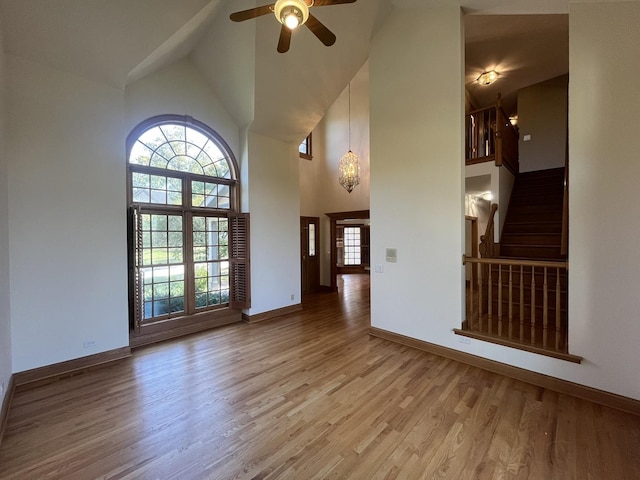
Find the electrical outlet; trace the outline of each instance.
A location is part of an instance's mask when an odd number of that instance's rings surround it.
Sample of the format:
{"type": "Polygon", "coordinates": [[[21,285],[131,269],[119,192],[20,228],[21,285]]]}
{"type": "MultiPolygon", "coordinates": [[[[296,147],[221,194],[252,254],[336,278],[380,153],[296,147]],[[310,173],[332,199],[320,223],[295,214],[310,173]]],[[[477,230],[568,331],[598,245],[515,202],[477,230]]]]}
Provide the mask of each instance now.
{"type": "Polygon", "coordinates": [[[295,299],[295,295],[293,294],[292,295],[291,293],[290,298],[292,301],[295,299]]]}
{"type": "Polygon", "coordinates": [[[85,340],[83,343],[83,347],[86,348],[90,348],[96,346],[96,341],[91,339],[92,340],[85,340]]]}
{"type": "Polygon", "coordinates": [[[0,400],[4,398],[5,387],[5,383],[3,381],[0,385],[0,400]]]}

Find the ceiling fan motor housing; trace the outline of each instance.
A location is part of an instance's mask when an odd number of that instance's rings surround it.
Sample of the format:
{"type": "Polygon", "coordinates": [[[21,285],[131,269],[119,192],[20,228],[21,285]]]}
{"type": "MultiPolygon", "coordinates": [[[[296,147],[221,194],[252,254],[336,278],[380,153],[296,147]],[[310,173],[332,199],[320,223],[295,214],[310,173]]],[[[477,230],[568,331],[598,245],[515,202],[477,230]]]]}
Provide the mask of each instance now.
{"type": "Polygon", "coordinates": [[[274,6],[274,13],[279,22],[291,28],[296,28],[296,27],[304,24],[307,20],[309,16],[309,7],[305,1],[306,0],[278,0],[274,6]],[[291,16],[292,14],[297,20],[297,24],[292,26],[287,23],[287,18],[291,16]]]}

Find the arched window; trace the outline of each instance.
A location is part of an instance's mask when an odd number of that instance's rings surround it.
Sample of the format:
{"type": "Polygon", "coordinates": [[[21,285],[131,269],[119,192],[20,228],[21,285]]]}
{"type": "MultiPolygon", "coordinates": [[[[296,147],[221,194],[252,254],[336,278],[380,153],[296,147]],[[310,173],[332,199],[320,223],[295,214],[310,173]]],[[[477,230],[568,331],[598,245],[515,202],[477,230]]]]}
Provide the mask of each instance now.
{"type": "Polygon", "coordinates": [[[128,197],[130,208],[129,242],[131,327],[138,331],[146,325],[210,314],[222,309],[248,307],[248,230],[248,215],[238,214],[239,191],[236,162],[227,144],[216,132],[190,117],[167,115],[149,119],[136,127],[129,136],[127,142],[128,166],[128,197]]]}

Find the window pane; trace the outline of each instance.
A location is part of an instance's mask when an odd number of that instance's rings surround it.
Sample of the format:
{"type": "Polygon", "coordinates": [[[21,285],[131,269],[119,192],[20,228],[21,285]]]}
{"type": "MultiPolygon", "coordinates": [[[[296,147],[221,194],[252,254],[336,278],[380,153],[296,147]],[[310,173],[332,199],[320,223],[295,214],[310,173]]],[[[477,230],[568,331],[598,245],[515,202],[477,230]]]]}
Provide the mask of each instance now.
{"type": "Polygon", "coordinates": [[[133,197],[133,201],[137,203],[150,203],[163,205],[167,204],[172,205],[182,205],[182,181],[176,178],[154,175],[143,174],[136,172],[132,172],[133,197]]]}
{"type": "Polygon", "coordinates": [[[182,232],[182,216],[172,215],[170,216],[169,217],[169,230],[172,231],[177,231],[182,232]]]}
{"type": "Polygon", "coordinates": [[[192,181],[192,206],[197,207],[228,209],[230,208],[230,187],[227,185],[222,185],[209,182],[202,182],[192,181]]]}
{"type": "Polygon", "coordinates": [[[154,127],[144,132],[139,138],[138,141],[152,149],[156,150],[155,149],[164,142],[166,141],[164,136],[159,128],[160,127],[154,127]]]}
{"type": "Polygon", "coordinates": [[[167,202],[167,196],[166,191],[152,190],[151,191],[151,203],[164,204],[168,203],[167,202]]]}
{"type": "Polygon", "coordinates": [[[344,265],[361,265],[361,250],[360,231],[360,227],[344,227],[344,265]]]}
{"type": "Polygon", "coordinates": [[[152,150],[147,147],[138,141],[137,141],[132,148],[130,153],[129,162],[133,164],[144,165],[149,165],[150,159],[152,154],[152,150]]]}
{"type": "Polygon", "coordinates": [[[172,205],[181,205],[182,203],[182,194],[179,192],[167,192],[167,204],[172,205]]]}
{"type": "Polygon", "coordinates": [[[308,252],[309,256],[315,256],[316,254],[315,246],[316,242],[315,237],[315,224],[311,223],[309,224],[308,237],[308,252]]]}
{"type": "Polygon", "coordinates": [[[207,137],[198,131],[190,128],[185,128],[186,136],[186,140],[190,143],[200,148],[201,149],[207,143],[208,139],[207,137]]]}
{"type": "Polygon", "coordinates": [[[145,203],[149,203],[150,201],[150,193],[148,189],[137,188],[133,188],[133,200],[134,202],[145,203]]]}
{"type": "Polygon", "coordinates": [[[204,205],[205,199],[205,195],[193,194],[192,197],[192,206],[197,207],[203,207],[204,205]]]}
{"type": "Polygon", "coordinates": [[[184,142],[185,141],[171,141],[170,144],[172,150],[176,155],[183,156],[186,154],[186,146],[184,142]]]}
{"type": "Polygon", "coordinates": [[[170,232],[168,235],[168,245],[171,247],[181,247],[182,245],[183,240],[183,236],[181,232],[170,232]]]}
{"type": "Polygon", "coordinates": [[[183,261],[182,248],[169,248],[167,252],[168,258],[168,263],[174,264],[177,263],[182,263],[183,261]]]}
{"type": "Polygon", "coordinates": [[[193,251],[194,261],[196,261],[194,271],[196,279],[195,298],[196,308],[201,308],[224,304],[228,303],[229,276],[228,257],[228,222],[226,218],[209,216],[205,217],[194,217],[193,236],[194,247],[193,251]]]}
{"type": "Polygon", "coordinates": [[[182,180],[178,178],[168,177],[167,178],[167,190],[178,192],[182,192],[182,180]]]}
{"type": "Polygon", "coordinates": [[[161,298],[168,298],[169,296],[169,284],[167,283],[159,283],[154,285],[153,294],[156,299],[161,298]]]}
{"type": "Polygon", "coordinates": [[[149,214],[142,214],[142,233],[143,249],[143,265],[148,266],[141,269],[143,285],[144,308],[143,319],[150,319],[165,316],[173,312],[184,312],[184,276],[182,219],[181,215],[149,214]],[[166,247],[171,241],[171,248],[166,247]]]}
{"type": "Polygon", "coordinates": [[[152,230],[161,231],[166,231],[167,229],[167,215],[157,215],[153,214],[155,215],[151,215],[151,220],[152,230]]]}
{"type": "Polygon", "coordinates": [[[132,174],[132,185],[135,187],[149,188],[150,184],[150,179],[148,174],[145,174],[134,172],[132,174]]]}
{"type": "Polygon", "coordinates": [[[163,231],[163,232],[154,231],[153,233],[152,231],[152,246],[155,247],[166,247],[167,245],[167,233],[163,231]]]}
{"type": "Polygon", "coordinates": [[[171,140],[184,140],[186,135],[186,127],[183,125],[169,124],[167,125],[163,125],[159,127],[166,139],[171,140]]]}

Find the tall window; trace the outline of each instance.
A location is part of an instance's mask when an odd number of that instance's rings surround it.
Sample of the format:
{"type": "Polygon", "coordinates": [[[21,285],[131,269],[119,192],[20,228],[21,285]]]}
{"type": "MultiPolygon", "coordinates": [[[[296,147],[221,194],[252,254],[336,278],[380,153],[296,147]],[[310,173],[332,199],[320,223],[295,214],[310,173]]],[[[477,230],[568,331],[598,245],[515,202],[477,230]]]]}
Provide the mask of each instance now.
{"type": "Polygon", "coordinates": [[[132,326],[185,317],[230,306],[246,307],[248,299],[247,286],[237,279],[246,279],[246,217],[235,213],[238,207],[238,191],[236,163],[226,143],[212,130],[189,117],[161,116],[144,122],[133,131],[128,140],[128,179],[130,212],[130,247],[132,326]]]}
{"type": "Polygon", "coordinates": [[[344,247],[344,266],[355,265],[361,265],[361,227],[344,227],[344,235],[343,239],[344,247]]]}

